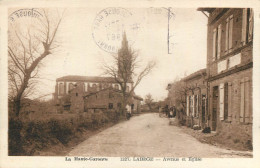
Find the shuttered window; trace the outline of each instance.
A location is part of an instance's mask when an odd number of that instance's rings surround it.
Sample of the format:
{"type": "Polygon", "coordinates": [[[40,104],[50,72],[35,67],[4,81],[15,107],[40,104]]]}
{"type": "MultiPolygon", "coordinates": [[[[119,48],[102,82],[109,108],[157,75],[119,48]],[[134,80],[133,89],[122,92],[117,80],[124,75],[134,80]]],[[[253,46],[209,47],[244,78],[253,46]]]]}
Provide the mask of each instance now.
{"type": "Polygon", "coordinates": [[[226,32],[225,47],[225,51],[227,52],[231,52],[232,50],[232,43],[233,27],[233,15],[232,15],[226,19],[226,32]]]}
{"type": "Polygon", "coordinates": [[[213,31],[213,58],[212,58],[214,62],[216,59],[216,43],[217,35],[217,31],[215,28],[213,31]]]}
{"type": "Polygon", "coordinates": [[[229,18],[227,18],[226,21],[226,31],[225,44],[225,50],[227,53],[228,49],[228,45],[229,39],[228,41],[229,37],[228,39],[229,33],[229,18]]]}
{"type": "Polygon", "coordinates": [[[231,121],[232,119],[232,83],[230,82],[228,82],[228,121],[231,121]]]}
{"type": "Polygon", "coordinates": [[[229,45],[228,43],[229,47],[229,53],[231,51],[232,47],[232,43],[233,29],[233,15],[231,15],[229,21],[229,45]]]}
{"type": "Polygon", "coordinates": [[[244,46],[247,42],[247,24],[248,26],[247,19],[247,8],[245,8],[244,10],[243,8],[242,21],[242,36],[241,41],[244,46]]]}
{"type": "Polygon", "coordinates": [[[195,114],[195,106],[194,108],[195,104],[195,98],[193,94],[192,97],[192,115],[194,118],[195,114]]]}
{"type": "Polygon", "coordinates": [[[253,39],[253,10],[251,9],[245,8],[244,10],[243,8],[242,21],[242,36],[241,41],[243,45],[244,45],[253,39]]]}
{"type": "Polygon", "coordinates": [[[217,58],[219,59],[220,58],[221,50],[221,41],[222,31],[222,27],[221,23],[218,27],[217,38],[218,42],[217,40],[217,58]]]}
{"type": "Polygon", "coordinates": [[[244,118],[245,112],[244,114],[245,108],[245,104],[244,106],[245,100],[245,89],[244,85],[245,87],[244,83],[244,79],[241,79],[240,85],[240,89],[241,97],[240,95],[241,100],[240,105],[240,122],[244,122],[244,118]]]}
{"type": "Polygon", "coordinates": [[[251,104],[250,97],[250,81],[248,77],[244,77],[246,78],[241,79],[240,86],[241,97],[240,108],[240,122],[250,123],[251,121],[251,115],[250,102],[251,104]]]}
{"type": "Polygon", "coordinates": [[[249,18],[249,27],[248,40],[251,41],[252,41],[253,37],[253,9],[248,10],[250,11],[249,18]]]}
{"type": "Polygon", "coordinates": [[[224,83],[220,84],[219,89],[219,108],[220,116],[220,120],[224,120],[224,84],[222,84],[224,83]]]}
{"type": "Polygon", "coordinates": [[[228,113],[229,99],[229,93],[228,95],[229,91],[228,83],[225,83],[224,86],[224,120],[227,120],[228,118],[228,113]]]}
{"type": "Polygon", "coordinates": [[[186,105],[187,103],[186,111],[186,115],[189,116],[189,96],[187,96],[187,98],[186,105]]]}

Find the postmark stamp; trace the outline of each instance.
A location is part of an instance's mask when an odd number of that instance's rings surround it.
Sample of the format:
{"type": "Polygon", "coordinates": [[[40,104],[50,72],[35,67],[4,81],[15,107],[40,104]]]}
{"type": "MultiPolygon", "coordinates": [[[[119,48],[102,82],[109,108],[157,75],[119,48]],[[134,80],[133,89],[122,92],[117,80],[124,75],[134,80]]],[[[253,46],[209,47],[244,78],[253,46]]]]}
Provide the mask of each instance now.
{"type": "Polygon", "coordinates": [[[38,18],[44,16],[39,12],[40,11],[34,8],[23,8],[25,9],[20,9],[13,12],[9,15],[9,19],[11,22],[15,22],[17,19],[22,18],[27,18],[29,17],[34,18],[38,18]]]}
{"type": "Polygon", "coordinates": [[[99,12],[94,21],[92,27],[92,36],[95,43],[103,50],[110,53],[116,53],[120,47],[122,39],[123,33],[126,32],[129,45],[132,45],[139,30],[140,26],[140,24],[136,23],[132,18],[132,14],[129,10],[122,8],[118,8],[112,7],[114,8],[106,8],[99,12]]]}

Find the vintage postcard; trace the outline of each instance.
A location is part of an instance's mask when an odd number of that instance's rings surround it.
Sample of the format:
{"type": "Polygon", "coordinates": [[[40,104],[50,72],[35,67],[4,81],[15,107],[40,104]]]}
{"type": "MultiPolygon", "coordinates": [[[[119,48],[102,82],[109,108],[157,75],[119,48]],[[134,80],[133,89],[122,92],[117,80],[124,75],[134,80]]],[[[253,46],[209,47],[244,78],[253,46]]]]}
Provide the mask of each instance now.
{"type": "Polygon", "coordinates": [[[0,92],[1,148],[0,167],[6,168],[49,167],[211,167],[259,167],[259,141],[259,102],[260,98],[259,79],[260,71],[259,62],[260,36],[259,32],[260,14],[260,1],[214,1],[210,2],[200,1],[136,1],[132,2],[122,1],[27,1],[0,1],[0,38],[1,88],[0,92]]]}

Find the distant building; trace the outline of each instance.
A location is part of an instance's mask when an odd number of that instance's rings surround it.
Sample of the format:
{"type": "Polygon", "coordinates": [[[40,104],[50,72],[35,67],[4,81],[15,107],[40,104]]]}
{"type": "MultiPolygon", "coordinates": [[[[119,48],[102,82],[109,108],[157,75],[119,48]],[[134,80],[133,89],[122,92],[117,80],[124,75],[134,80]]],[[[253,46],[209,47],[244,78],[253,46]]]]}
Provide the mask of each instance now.
{"type": "Polygon", "coordinates": [[[143,99],[139,97],[132,91],[133,87],[131,65],[131,59],[128,55],[123,52],[128,51],[128,42],[126,37],[126,33],[124,33],[122,43],[122,48],[118,52],[118,61],[119,59],[117,75],[118,79],[111,77],[85,76],[67,76],[61,77],[56,80],[56,84],[54,96],[53,96],[56,103],[60,112],[64,112],[65,111],[77,113],[85,111],[88,111],[88,109],[94,109],[98,107],[102,109],[102,108],[111,109],[117,109],[122,100],[122,89],[120,85],[116,80],[123,80],[122,76],[125,77],[129,77],[126,84],[123,88],[127,90],[123,91],[129,94],[129,100],[128,100],[131,105],[133,111],[140,111],[140,101],[143,99]],[[123,65],[121,60],[128,60],[127,65],[123,65]]]}
{"type": "Polygon", "coordinates": [[[209,125],[213,131],[231,131],[235,133],[246,134],[252,135],[252,79],[253,57],[252,51],[253,47],[253,10],[248,8],[199,8],[198,10],[209,13],[208,21],[207,64],[208,88],[208,93],[209,97],[208,102],[209,106],[208,110],[209,114],[209,125]]]}
{"type": "MultiPolygon", "coordinates": [[[[78,83],[82,83],[82,92],[88,93],[86,92],[92,92],[101,90],[105,88],[111,87],[117,89],[121,89],[118,83],[112,77],[108,77],[88,76],[74,76],[70,75],[68,76],[61,77],[57,79],[56,80],[56,84],[55,88],[54,99],[57,100],[65,96],[65,95],[69,95],[69,92],[73,89],[75,88],[78,83]]],[[[127,85],[127,89],[128,91],[132,89],[132,84],[130,81],[127,85]]]]}
{"type": "MultiPolygon", "coordinates": [[[[89,109],[112,109],[116,109],[121,103],[122,98],[120,84],[116,83],[114,79],[110,77],[100,77],[78,76],[64,76],[56,80],[56,84],[54,96],[55,101],[58,107],[60,113],[67,112],[78,113],[86,111],[89,109]],[[113,98],[110,96],[113,95],[113,98]]],[[[132,107],[132,110],[136,112],[140,112],[140,102],[143,99],[134,94],[130,99],[132,107]]],[[[128,82],[127,85],[127,93],[132,89],[132,83],[128,82]]]]}

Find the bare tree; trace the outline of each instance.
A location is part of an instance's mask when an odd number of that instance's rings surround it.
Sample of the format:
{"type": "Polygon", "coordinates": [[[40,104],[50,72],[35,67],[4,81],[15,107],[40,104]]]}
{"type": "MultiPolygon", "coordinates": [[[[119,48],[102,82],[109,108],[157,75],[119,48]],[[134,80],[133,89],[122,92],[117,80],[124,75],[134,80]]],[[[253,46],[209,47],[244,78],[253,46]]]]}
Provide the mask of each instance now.
{"type": "Polygon", "coordinates": [[[140,68],[139,63],[140,63],[138,59],[138,53],[129,47],[128,42],[126,37],[126,33],[124,33],[122,43],[122,45],[117,54],[118,55],[112,55],[113,59],[113,65],[104,64],[104,70],[105,74],[110,76],[114,78],[115,82],[119,84],[123,100],[122,101],[122,107],[123,112],[125,112],[125,108],[130,98],[133,96],[135,88],[139,85],[143,78],[148,75],[155,66],[156,65],[154,61],[148,62],[148,63],[138,74],[136,69],[140,68]],[[130,83],[132,85],[131,89],[127,90],[128,85],[126,85],[130,83]]]}
{"type": "Polygon", "coordinates": [[[16,25],[9,23],[8,38],[8,65],[9,97],[9,102],[14,103],[14,113],[16,117],[19,117],[20,110],[21,106],[21,102],[22,98],[31,93],[32,94],[34,90],[36,82],[35,78],[36,78],[39,71],[40,66],[44,58],[52,54],[59,45],[58,44],[56,38],[59,27],[63,17],[64,12],[59,16],[57,12],[55,16],[53,16],[50,10],[43,9],[41,17],[34,18],[33,22],[33,26],[20,25],[16,25]]]}
{"type": "Polygon", "coordinates": [[[147,106],[148,106],[150,111],[151,111],[153,103],[154,103],[153,100],[152,96],[149,92],[149,94],[147,94],[144,101],[147,106]]]}

